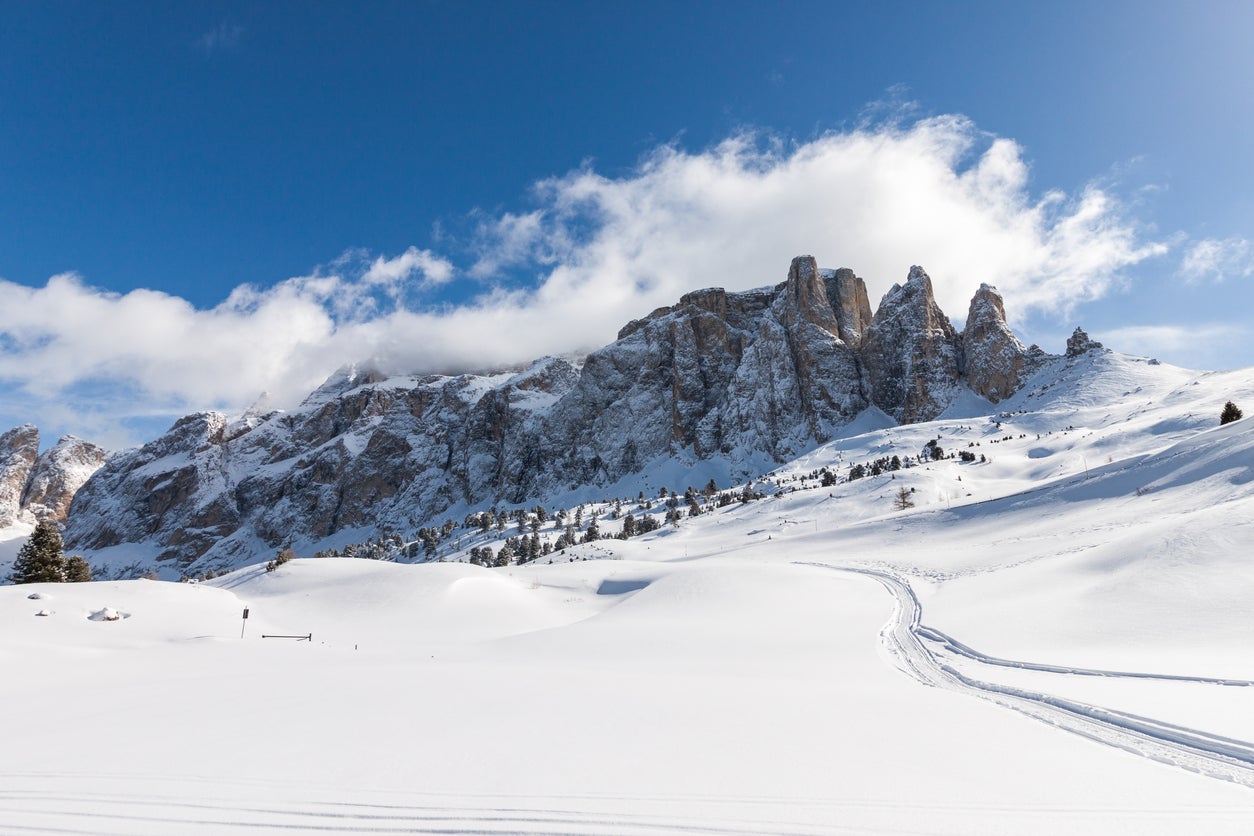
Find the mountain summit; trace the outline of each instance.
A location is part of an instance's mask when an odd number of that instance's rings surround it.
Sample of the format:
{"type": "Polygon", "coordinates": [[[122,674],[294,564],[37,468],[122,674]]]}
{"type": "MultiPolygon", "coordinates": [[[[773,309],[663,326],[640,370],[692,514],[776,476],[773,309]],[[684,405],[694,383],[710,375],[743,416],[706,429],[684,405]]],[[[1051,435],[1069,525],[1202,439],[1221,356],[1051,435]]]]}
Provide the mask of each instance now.
{"type": "Polygon", "coordinates": [[[615,342],[588,355],[579,368],[564,360],[545,357],[517,374],[388,377],[350,366],[342,369],[294,410],[231,421],[216,412],[182,418],[161,438],[112,458],[78,494],[66,531],[67,545],[80,551],[143,543],[158,559],[180,569],[231,565],[287,543],[315,544],[388,530],[410,530],[440,515],[497,503],[518,505],[580,488],[643,484],[674,463],[719,462],[725,473],[753,475],[817,446],[866,410],[884,412],[876,421],[909,423],[934,419],[967,388],[994,403],[1013,394],[1043,353],[1024,348],[1006,324],[1001,297],[987,284],[976,293],[964,332],[958,333],[934,300],[930,276],[919,266],[887,293],[872,317],[864,281],[848,269],[825,270],[809,255],[793,258],[784,283],[734,294],[719,288],[699,290],[624,326],[615,342]]]}

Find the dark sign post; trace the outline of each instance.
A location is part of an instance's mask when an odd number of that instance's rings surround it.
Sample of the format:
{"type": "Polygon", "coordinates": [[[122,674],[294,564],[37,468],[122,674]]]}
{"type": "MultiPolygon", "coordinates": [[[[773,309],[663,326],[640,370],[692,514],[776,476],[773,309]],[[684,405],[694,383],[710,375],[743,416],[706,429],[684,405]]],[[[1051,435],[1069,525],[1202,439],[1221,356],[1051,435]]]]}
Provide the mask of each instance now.
{"type": "Polygon", "coordinates": [[[243,639],[247,620],[249,616],[249,610],[246,606],[243,611],[242,619],[241,632],[241,639],[243,639]]]}

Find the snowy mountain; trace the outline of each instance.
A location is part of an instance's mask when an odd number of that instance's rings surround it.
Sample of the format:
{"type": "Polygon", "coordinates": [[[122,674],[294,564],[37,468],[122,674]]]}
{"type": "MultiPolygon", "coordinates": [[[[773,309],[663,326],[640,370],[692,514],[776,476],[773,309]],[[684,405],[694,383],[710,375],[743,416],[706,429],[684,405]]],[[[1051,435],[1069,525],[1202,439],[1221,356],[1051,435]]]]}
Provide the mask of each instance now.
{"type": "Polygon", "coordinates": [[[237,566],[288,544],[307,552],[388,532],[403,532],[492,505],[521,505],[585,493],[634,493],[651,490],[678,471],[700,471],[723,481],[748,479],[833,438],[854,421],[929,421],[975,390],[985,405],[1012,396],[1025,376],[1050,358],[1023,347],[1006,326],[1001,300],[993,288],[983,286],[973,301],[965,333],[959,334],[936,305],[929,276],[915,266],[904,285],[893,286],[872,317],[864,283],[851,270],[821,270],[810,255],[794,258],[784,283],[744,294],[702,289],[623,327],[616,342],[587,356],[580,366],[547,357],[516,373],[386,378],[368,369],[344,368],[290,413],[251,414],[235,422],[216,412],[187,416],[156,441],[114,457],[79,493],[66,529],[66,546],[118,565],[160,565],[175,573],[237,566]]]}
{"type": "Polygon", "coordinates": [[[64,523],[74,494],[104,462],[105,453],[102,448],[72,436],[63,437],[52,447],[39,454],[39,430],[33,425],[27,424],[0,434],[0,530],[14,525],[31,526],[44,518],[64,523]]]}
{"type": "MultiPolygon", "coordinates": [[[[1099,349],[1078,334],[1069,356],[1042,359],[997,406],[962,389],[938,417],[907,425],[868,411],[826,441],[754,479],[755,499],[740,500],[741,485],[693,495],[699,514],[625,540],[600,538],[509,567],[327,557],[245,567],[204,583],[121,581],[0,587],[0,656],[17,675],[0,677],[0,699],[14,716],[81,717],[82,723],[13,723],[0,750],[0,823],[13,832],[170,833],[371,831],[577,834],[758,833],[1082,834],[1248,834],[1254,826],[1254,618],[1254,418],[1218,425],[1224,401],[1254,404],[1254,369],[1203,374],[1099,349]]],[[[311,401],[299,426],[320,426],[329,438],[351,403],[365,415],[398,388],[348,372],[311,401]]],[[[571,510],[613,535],[633,519],[662,517],[672,496],[608,493],[571,510]]],[[[460,562],[470,547],[502,549],[521,521],[551,538],[571,520],[510,519],[504,527],[460,528],[442,545],[460,562]]],[[[276,421],[271,416],[249,428],[221,424],[221,437],[242,439],[276,421]]],[[[191,440],[220,430],[200,419],[183,425],[191,440]]],[[[509,375],[480,390],[501,391],[509,375]]]]}

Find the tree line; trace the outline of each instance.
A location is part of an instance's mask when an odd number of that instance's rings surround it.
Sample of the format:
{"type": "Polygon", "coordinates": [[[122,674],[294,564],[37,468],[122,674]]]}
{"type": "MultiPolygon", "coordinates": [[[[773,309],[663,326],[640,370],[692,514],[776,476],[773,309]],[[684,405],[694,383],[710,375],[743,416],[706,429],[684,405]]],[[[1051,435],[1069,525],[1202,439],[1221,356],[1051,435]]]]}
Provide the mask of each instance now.
{"type": "Polygon", "coordinates": [[[88,582],[92,580],[91,569],[85,558],[79,555],[64,557],[62,537],[55,523],[45,519],[38,524],[28,540],[21,548],[13,565],[9,578],[13,584],[76,582],[88,582]]]}

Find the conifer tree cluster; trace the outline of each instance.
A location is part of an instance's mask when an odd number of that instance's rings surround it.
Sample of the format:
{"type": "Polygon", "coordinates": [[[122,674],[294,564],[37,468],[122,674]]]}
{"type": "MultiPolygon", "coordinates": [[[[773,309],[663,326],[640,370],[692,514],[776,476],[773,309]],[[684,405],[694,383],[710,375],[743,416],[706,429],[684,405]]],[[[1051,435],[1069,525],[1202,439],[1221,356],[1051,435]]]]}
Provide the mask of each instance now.
{"type": "Polygon", "coordinates": [[[9,579],[13,584],[67,582],[86,582],[92,580],[91,570],[86,560],[77,554],[65,559],[61,535],[55,524],[46,520],[38,524],[28,540],[21,548],[14,562],[9,579]]]}
{"type": "Polygon", "coordinates": [[[1221,412],[1220,421],[1221,426],[1239,420],[1243,419],[1243,411],[1232,401],[1228,401],[1221,412]]]}
{"type": "Polygon", "coordinates": [[[280,566],[288,562],[296,557],[295,552],[289,547],[278,551],[275,558],[268,562],[266,566],[266,572],[273,572],[280,566]]]}

